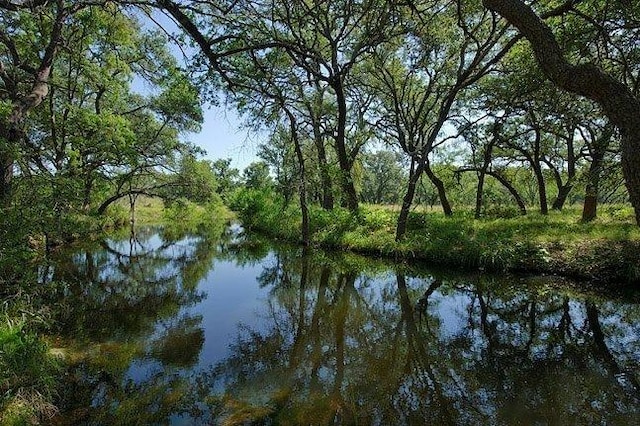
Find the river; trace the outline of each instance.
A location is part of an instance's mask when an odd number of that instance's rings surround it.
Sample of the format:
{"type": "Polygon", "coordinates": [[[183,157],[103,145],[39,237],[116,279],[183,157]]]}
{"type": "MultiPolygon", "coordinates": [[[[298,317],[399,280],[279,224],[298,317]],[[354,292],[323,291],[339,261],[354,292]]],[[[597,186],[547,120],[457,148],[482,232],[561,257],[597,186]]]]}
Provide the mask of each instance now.
{"type": "Polygon", "coordinates": [[[60,395],[60,411],[53,424],[139,425],[156,424],[186,425],[209,424],[516,425],[611,425],[640,424],[640,306],[637,295],[588,294],[560,278],[486,274],[402,264],[318,250],[304,253],[302,249],[243,234],[238,226],[197,235],[176,235],[160,228],[142,227],[133,235],[124,235],[58,252],[50,263],[40,266],[40,282],[51,288],[47,301],[57,325],[50,339],[71,365],[60,395]]]}

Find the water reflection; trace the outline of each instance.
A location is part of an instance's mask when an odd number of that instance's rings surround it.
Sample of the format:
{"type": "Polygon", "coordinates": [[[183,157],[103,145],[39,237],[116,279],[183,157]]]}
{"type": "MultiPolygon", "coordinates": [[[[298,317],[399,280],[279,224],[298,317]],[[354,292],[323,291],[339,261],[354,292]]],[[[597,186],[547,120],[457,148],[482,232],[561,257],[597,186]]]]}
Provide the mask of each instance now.
{"type": "Polygon", "coordinates": [[[555,286],[537,283],[535,279],[413,270],[355,257],[277,247],[257,238],[245,239],[228,230],[215,235],[169,238],[150,228],[137,234],[135,240],[114,240],[64,256],[42,273],[55,290],[50,297],[63,327],[57,332],[76,360],[62,402],[65,411],[56,421],[60,424],[500,424],[640,424],[640,394],[638,363],[640,359],[640,306],[613,298],[589,297],[555,286]]]}

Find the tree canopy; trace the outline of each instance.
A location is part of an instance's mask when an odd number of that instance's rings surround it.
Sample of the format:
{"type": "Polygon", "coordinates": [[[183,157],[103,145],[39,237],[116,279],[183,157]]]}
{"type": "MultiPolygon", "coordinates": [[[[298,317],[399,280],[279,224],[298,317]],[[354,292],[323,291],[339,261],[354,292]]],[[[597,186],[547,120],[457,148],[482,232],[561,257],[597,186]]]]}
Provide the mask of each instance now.
{"type": "Polygon", "coordinates": [[[417,204],[440,204],[446,215],[474,205],[477,218],[490,210],[496,202],[511,204],[520,211],[562,209],[566,203],[584,202],[583,220],[594,219],[598,201],[630,201],[640,225],[639,83],[640,59],[636,42],[640,28],[640,8],[620,1],[571,0],[546,4],[519,0],[427,0],[400,2],[386,0],[288,1],[275,0],[215,2],[161,0],[82,2],[0,1],[0,92],[2,204],[5,208],[39,197],[58,215],[71,211],[103,211],[118,199],[135,193],[175,198],[183,184],[197,189],[183,191],[199,201],[211,199],[205,192],[219,192],[226,201],[241,183],[240,174],[222,160],[203,164],[193,157],[199,150],[185,142],[186,133],[199,131],[203,101],[222,101],[242,115],[248,128],[270,135],[259,151],[263,162],[253,163],[243,174],[245,187],[279,192],[288,204],[296,193],[303,212],[310,203],[332,210],[336,202],[355,213],[359,202],[401,204],[395,238],[403,239],[409,211],[417,204]],[[37,186],[39,195],[20,189],[37,186]]]}

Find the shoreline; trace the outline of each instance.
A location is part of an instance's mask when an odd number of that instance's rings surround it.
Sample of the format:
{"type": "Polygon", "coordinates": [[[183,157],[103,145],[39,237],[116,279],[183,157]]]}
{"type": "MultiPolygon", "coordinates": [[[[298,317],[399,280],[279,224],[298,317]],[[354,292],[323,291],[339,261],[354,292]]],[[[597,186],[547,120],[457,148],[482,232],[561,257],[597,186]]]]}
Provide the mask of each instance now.
{"type": "MultiPolygon", "coordinates": [[[[333,250],[349,251],[367,256],[386,258],[396,261],[420,261],[428,264],[494,272],[506,272],[554,275],[608,287],[637,287],[640,282],[640,230],[633,225],[622,222],[609,222],[605,219],[599,222],[584,224],[571,218],[570,213],[558,212],[545,216],[533,213],[529,216],[503,219],[475,219],[462,215],[447,218],[437,213],[416,213],[413,218],[414,225],[400,243],[395,241],[394,213],[373,206],[366,206],[355,216],[343,211],[332,212],[314,211],[309,246],[333,250]]],[[[270,219],[273,215],[256,214],[249,222],[239,211],[240,221],[249,229],[274,238],[301,244],[299,220],[294,212],[281,213],[275,223],[270,219]]]]}

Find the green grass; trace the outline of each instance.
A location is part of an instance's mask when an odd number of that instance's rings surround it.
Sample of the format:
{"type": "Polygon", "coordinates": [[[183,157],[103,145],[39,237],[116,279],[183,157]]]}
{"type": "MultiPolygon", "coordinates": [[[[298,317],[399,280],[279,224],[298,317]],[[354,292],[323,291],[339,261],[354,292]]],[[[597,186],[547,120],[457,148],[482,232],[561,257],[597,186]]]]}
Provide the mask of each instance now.
{"type": "Polygon", "coordinates": [[[50,352],[46,343],[32,331],[27,330],[24,321],[13,321],[7,316],[0,324],[0,424],[7,425],[20,425],[35,424],[45,420],[55,412],[55,408],[51,403],[56,384],[56,377],[60,370],[60,365],[57,358],[50,352]]]}
{"type": "MultiPolygon", "coordinates": [[[[149,224],[152,225],[158,224],[163,221],[164,211],[164,203],[162,199],[143,196],[140,196],[136,202],[135,217],[136,223],[143,225],[149,224]]],[[[129,218],[129,207],[128,202],[118,205],[124,210],[124,214],[129,218]]]]}
{"type": "MultiPolygon", "coordinates": [[[[557,274],[607,282],[623,282],[628,283],[640,281],[640,228],[634,225],[632,208],[622,206],[606,206],[600,209],[599,218],[589,223],[580,222],[580,207],[570,207],[561,212],[553,211],[546,215],[536,213],[508,218],[489,218],[474,219],[472,211],[459,211],[452,217],[445,217],[441,212],[421,210],[411,212],[408,221],[408,230],[403,241],[395,242],[395,229],[398,209],[388,206],[363,205],[356,214],[340,209],[325,211],[318,208],[311,208],[311,241],[315,245],[401,259],[419,259],[434,263],[490,270],[515,270],[557,274]]],[[[299,240],[301,222],[298,210],[294,205],[283,209],[274,201],[244,201],[251,209],[238,212],[246,227],[283,239],[299,240]]]]}
{"type": "MultiPolygon", "coordinates": [[[[135,221],[137,225],[168,225],[185,224],[185,226],[191,226],[201,223],[213,220],[228,220],[233,217],[233,213],[220,203],[214,202],[204,205],[197,204],[184,199],[179,199],[175,201],[170,205],[165,205],[162,199],[150,197],[140,196],[136,204],[135,211],[135,221]]],[[[119,211],[118,215],[129,217],[129,204],[119,203],[114,206],[119,211]]]]}

